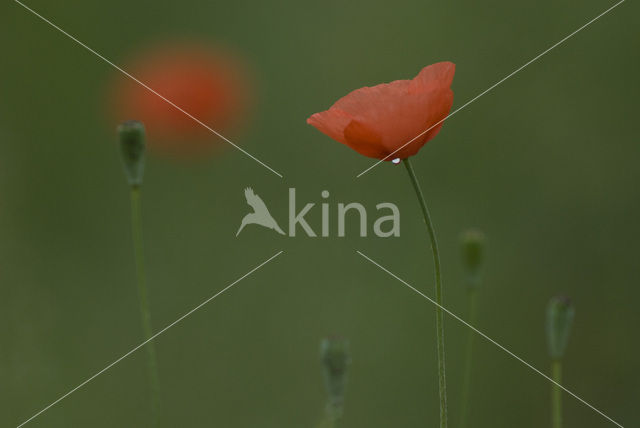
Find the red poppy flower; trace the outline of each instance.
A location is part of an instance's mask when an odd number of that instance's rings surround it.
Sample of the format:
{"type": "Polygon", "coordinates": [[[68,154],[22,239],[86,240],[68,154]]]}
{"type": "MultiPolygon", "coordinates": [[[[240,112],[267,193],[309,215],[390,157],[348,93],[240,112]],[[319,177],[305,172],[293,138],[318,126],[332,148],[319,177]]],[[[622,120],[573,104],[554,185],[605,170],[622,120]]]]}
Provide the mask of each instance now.
{"type": "Polygon", "coordinates": [[[448,62],[440,62],[426,67],[413,80],[399,80],[371,87],[363,87],[352,92],[337,101],[329,110],[314,114],[306,122],[337,141],[368,157],[389,160],[397,158],[404,159],[416,154],[423,145],[437,135],[444,122],[437,123],[448,115],[453,103],[453,93],[450,88],[455,72],[455,64],[448,62]],[[423,132],[432,127],[428,132],[423,132]]]}
{"type": "MultiPolygon", "coordinates": [[[[247,109],[249,94],[245,70],[236,59],[218,50],[200,45],[188,44],[170,44],[140,53],[125,69],[142,82],[187,112],[222,134],[232,131],[243,121],[247,109]]],[[[114,92],[116,116],[118,120],[136,119],[144,123],[149,135],[149,149],[181,155],[193,155],[226,144],[208,130],[152,92],[132,80],[120,78],[114,92]]]]}

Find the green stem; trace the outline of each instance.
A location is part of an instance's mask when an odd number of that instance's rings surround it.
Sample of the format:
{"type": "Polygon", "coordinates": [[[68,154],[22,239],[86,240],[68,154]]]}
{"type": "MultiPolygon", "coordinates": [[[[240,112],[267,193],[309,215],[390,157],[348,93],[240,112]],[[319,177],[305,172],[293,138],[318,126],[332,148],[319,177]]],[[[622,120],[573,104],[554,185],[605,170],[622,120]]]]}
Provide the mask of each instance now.
{"type": "Polygon", "coordinates": [[[328,426],[331,428],[337,428],[342,425],[340,422],[342,418],[342,413],[343,411],[341,405],[337,406],[336,403],[331,401],[327,407],[327,414],[328,426]]]}
{"type": "Polygon", "coordinates": [[[562,378],[562,365],[561,360],[557,359],[552,361],[551,369],[552,373],[552,378],[557,384],[552,384],[551,388],[552,422],[552,428],[562,428],[562,391],[558,385],[561,384],[562,378]]]}
{"type": "Polygon", "coordinates": [[[146,345],[148,360],[149,377],[151,397],[152,425],[156,427],[159,423],[160,397],[160,390],[159,379],[155,346],[153,342],[149,340],[153,334],[146,282],[146,277],[144,263],[143,244],[141,215],[140,190],[140,186],[131,186],[131,210],[134,251],[140,312],[144,337],[145,341],[149,341],[146,345]]]}
{"type": "MultiPolygon", "coordinates": [[[[472,364],[473,346],[475,334],[470,328],[467,332],[467,337],[465,361],[461,405],[460,428],[466,428],[467,424],[470,404],[470,391],[472,368],[472,364]]],[[[475,289],[468,289],[468,323],[475,326],[476,308],[476,293],[475,289]]]]}
{"type": "Polygon", "coordinates": [[[430,239],[431,249],[433,254],[435,278],[435,299],[437,304],[436,311],[437,347],[440,408],[440,428],[447,428],[447,409],[446,386],[444,336],[443,315],[442,304],[443,300],[442,295],[442,286],[440,261],[438,247],[434,228],[430,216],[425,199],[415,174],[413,167],[408,158],[403,160],[405,166],[421,207],[424,218],[430,239]]]}

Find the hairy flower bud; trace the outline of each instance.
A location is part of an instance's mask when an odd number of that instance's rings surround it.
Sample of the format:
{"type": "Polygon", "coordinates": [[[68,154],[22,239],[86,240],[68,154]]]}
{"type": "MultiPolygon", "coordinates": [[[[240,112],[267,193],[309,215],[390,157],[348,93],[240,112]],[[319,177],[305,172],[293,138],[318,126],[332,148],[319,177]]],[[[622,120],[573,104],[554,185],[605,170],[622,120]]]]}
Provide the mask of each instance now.
{"type": "Polygon", "coordinates": [[[466,272],[467,280],[469,287],[474,288],[480,283],[482,267],[484,259],[484,253],[485,239],[484,235],[480,230],[471,229],[464,232],[461,236],[462,261],[466,272]]]}
{"type": "Polygon", "coordinates": [[[574,316],[575,310],[571,301],[568,297],[562,296],[552,297],[549,303],[547,309],[546,329],[549,353],[550,357],[555,360],[563,358],[564,353],[567,345],[574,316]]]}
{"type": "Polygon", "coordinates": [[[140,121],[130,120],[119,125],[117,129],[119,139],[120,149],[126,176],[129,183],[132,187],[137,187],[142,184],[144,169],[145,135],[145,127],[140,121]]]}
{"type": "Polygon", "coordinates": [[[343,410],[344,397],[347,378],[347,368],[350,363],[349,344],[346,339],[335,337],[330,337],[322,340],[321,345],[321,360],[324,367],[324,373],[325,383],[329,397],[328,406],[328,411],[332,419],[337,419],[341,417],[343,410]]]}

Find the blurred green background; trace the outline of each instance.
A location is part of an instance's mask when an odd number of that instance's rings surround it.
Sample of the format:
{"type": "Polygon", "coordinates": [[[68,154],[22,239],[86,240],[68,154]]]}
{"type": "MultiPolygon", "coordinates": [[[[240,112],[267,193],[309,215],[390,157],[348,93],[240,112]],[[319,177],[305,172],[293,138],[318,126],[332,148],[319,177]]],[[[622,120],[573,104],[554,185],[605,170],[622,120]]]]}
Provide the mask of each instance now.
{"type": "MultiPolygon", "coordinates": [[[[244,56],[251,66],[258,91],[252,121],[237,143],[285,175],[282,180],[234,149],[193,164],[149,157],[143,195],[146,256],[154,327],[162,328],[281,249],[284,254],[157,339],[163,399],[163,427],[315,427],[322,417],[325,398],[318,348],[321,337],[338,333],[351,339],[352,355],[344,427],[434,427],[438,422],[434,306],[354,253],[360,250],[432,296],[432,263],[419,210],[404,170],[385,163],[359,179],[354,176],[372,163],[305,124],[306,118],[354,88],[413,76],[425,65],[446,59],[457,63],[454,109],[612,5],[608,0],[519,2],[498,0],[326,2],[274,1],[89,2],[29,0],[28,5],[118,64],[149,42],[187,37],[222,43],[244,56]],[[372,215],[378,202],[394,201],[401,209],[401,238],[358,237],[353,223],[346,238],[289,238],[255,226],[234,237],[247,208],[242,189],[253,186],[280,222],[286,224],[288,187],[295,187],[300,201],[321,203],[320,191],[329,190],[331,203],[361,201],[372,215]]],[[[478,328],[539,368],[548,371],[543,314],[549,297],[560,292],[573,296],[578,311],[565,362],[565,386],[626,426],[638,426],[638,339],[640,178],[637,110],[640,39],[637,26],[638,4],[628,1],[446,122],[440,134],[413,159],[430,204],[442,251],[446,307],[464,316],[465,298],[458,244],[459,233],[471,225],[483,229],[488,239],[485,283],[479,294],[478,328]]],[[[115,145],[115,126],[104,113],[110,82],[125,77],[15,3],[0,5],[2,62],[0,97],[0,426],[15,426],[142,341],[135,287],[127,189],[115,145]]],[[[549,424],[549,383],[489,343],[478,338],[472,393],[472,427],[543,427],[549,424]]],[[[148,397],[144,351],[132,355],[28,424],[35,427],[148,427],[148,397]]],[[[449,317],[445,320],[451,427],[457,422],[466,328],[449,317]]],[[[566,427],[605,427],[614,425],[566,394],[566,427]]],[[[319,230],[320,210],[316,206],[308,220],[319,230]]]]}

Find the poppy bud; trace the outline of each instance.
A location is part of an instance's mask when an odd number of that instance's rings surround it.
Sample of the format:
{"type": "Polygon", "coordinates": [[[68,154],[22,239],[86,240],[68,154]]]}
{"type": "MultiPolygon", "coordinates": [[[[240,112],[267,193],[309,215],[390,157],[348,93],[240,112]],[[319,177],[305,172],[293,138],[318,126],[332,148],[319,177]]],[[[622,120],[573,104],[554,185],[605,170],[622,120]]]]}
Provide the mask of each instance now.
{"type": "Polygon", "coordinates": [[[568,297],[562,296],[558,296],[551,299],[547,308],[547,316],[546,325],[549,354],[552,359],[557,360],[563,357],[567,344],[574,316],[575,310],[571,301],[568,297]]]}
{"type": "Polygon", "coordinates": [[[324,369],[325,384],[329,395],[328,407],[328,411],[332,419],[337,419],[341,417],[343,410],[344,396],[346,384],[346,376],[347,368],[350,362],[349,348],[349,344],[347,340],[339,337],[330,337],[322,340],[321,345],[321,358],[324,369]]]}
{"type": "Polygon", "coordinates": [[[484,259],[484,249],[485,239],[484,235],[481,231],[474,229],[469,229],[461,235],[461,239],[462,259],[464,267],[466,270],[469,287],[474,288],[480,283],[482,266],[484,259]]]}
{"type": "Polygon", "coordinates": [[[119,139],[121,154],[125,171],[129,184],[133,187],[139,187],[142,183],[144,168],[145,134],[145,129],[142,123],[134,120],[130,120],[119,125],[117,130],[119,139]]]}

